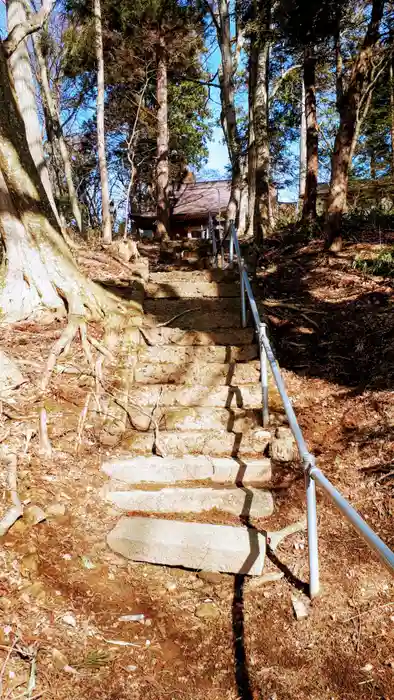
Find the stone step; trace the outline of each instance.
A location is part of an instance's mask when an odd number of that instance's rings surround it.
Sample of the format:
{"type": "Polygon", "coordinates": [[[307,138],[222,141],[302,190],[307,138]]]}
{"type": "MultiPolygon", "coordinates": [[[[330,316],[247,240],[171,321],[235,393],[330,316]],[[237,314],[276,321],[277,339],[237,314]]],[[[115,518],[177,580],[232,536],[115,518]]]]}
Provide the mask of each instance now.
{"type": "Polygon", "coordinates": [[[273,514],[274,507],[272,495],[270,491],[249,488],[245,489],[241,487],[237,488],[184,488],[176,487],[157,490],[110,491],[106,493],[106,500],[125,511],[132,512],[163,513],[203,513],[214,509],[218,511],[237,516],[250,517],[268,517],[273,514]]]}
{"type": "Polygon", "coordinates": [[[272,468],[270,459],[266,459],[238,461],[230,458],[217,458],[205,456],[189,456],[185,458],[164,458],[152,455],[148,457],[138,457],[112,460],[103,463],[101,469],[107,476],[112,477],[107,490],[118,490],[119,486],[123,489],[125,484],[154,483],[162,484],[193,481],[210,481],[217,483],[267,484],[272,478],[272,468]]]}
{"type": "Polygon", "coordinates": [[[224,270],[217,268],[206,270],[185,271],[177,269],[170,269],[169,271],[155,272],[151,272],[149,276],[149,281],[156,284],[163,284],[167,283],[171,284],[175,279],[178,283],[181,279],[186,282],[214,282],[218,283],[234,281],[239,281],[239,276],[238,267],[232,270],[228,269],[224,270]]]}
{"type": "Polygon", "coordinates": [[[162,327],[153,327],[151,328],[144,328],[143,332],[150,345],[167,345],[169,344],[181,346],[199,346],[208,347],[213,345],[222,346],[230,346],[248,345],[254,342],[255,337],[254,328],[235,328],[223,330],[209,329],[205,331],[186,330],[178,328],[162,327]]]}
{"type": "MultiPolygon", "coordinates": [[[[233,310],[220,310],[220,305],[218,301],[217,306],[218,311],[212,311],[210,304],[207,308],[206,302],[209,300],[200,300],[200,310],[195,309],[191,312],[177,318],[172,322],[175,328],[179,330],[208,331],[213,333],[218,329],[229,329],[234,330],[240,328],[241,320],[238,300],[233,299],[233,310]]],[[[158,309],[155,314],[146,311],[143,320],[145,325],[153,327],[161,323],[165,323],[174,317],[177,312],[173,313],[169,310],[164,308],[158,309]]],[[[228,334],[228,340],[223,344],[238,344],[230,338],[230,334],[228,334]]]]}
{"type": "Polygon", "coordinates": [[[158,318],[158,323],[183,312],[186,316],[194,317],[195,313],[203,313],[208,314],[212,312],[222,311],[231,312],[235,310],[240,314],[240,300],[232,298],[216,298],[185,297],[181,298],[172,298],[146,299],[144,303],[144,310],[147,315],[153,315],[158,318]]]}
{"type": "Polygon", "coordinates": [[[165,363],[189,363],[195,361],[214,362],[219,363],[246,362],[258,358],[258,350],[257,345],[237,346],[211,346],[205,347],[185,346],[162,345],[158,346],[146,346],[139,350],[138,358],[140,362],[165,363]]]}
{"type": "Polygon", "coordinates": [[[179,566],[197,570],[225,572],[238,574],[261,575],[264,565],[266,546],[266,538],[255,530],[246,528],[200,523],[191,523],[152,518],[136,518],[122,517],[107,537],[107,543],[112,550],[131,560],[171,566],[179,566]]]}
{"type": "MultiPolygon", "coordinates": [[[[209,430],[179,431],[160,431],[159,440],[160,451],[168,456],[177,457],[183,457],[187,455],[205,455],[219,457],[231,457],[243,459],[248,457],[254,459],[262,458],[267,449],[271,439],[270,432],[261,428],[248,431],[245,435],[221,431],[209,430]]],[[[153,432],[145,432],[131,431],[122,439],[122,448],[134,455],[153,455],[155,439],[153,432]]]]}
{"type": "MultiPolygon", "coordinates": [[[[245,432],[262,425],[262,409],[231,409],[212,407],[186,407],[160,408],[155,413],[155,420],[159,426],[160,430],[175,431],[214,430],[226,430],[230,432],[245,432]]],[[[149,416],[149,407],[129,407],[129,415],[135,429],[140,430],[153,430],[154,426],[149,416]]]]}
{"type": "Polygon", "coordinates": [[[258,382],[260,377],[260,364],[258,360],[247,363],[236,364],[214,363],[206,363],[191,362],[182,364],[170,363],[138,363],[135,368],[134,377],[136,383],[151,384],[161,383],[193,385],[197,384],[209,386],[224,385],[233,385],[258,382]]]}
{"type": "Polygon", "coordinates": [[[207,406],[233,408],[260,409],[262,400],[262,392],[260,383],[253,384],[243,384],[239,386],[217,386],[214,391],[205,385],[196,384],[192,386],[158,384],[140,385],[133,385],[129,394],[130,406],[136,406],[153,407],[158,405],[162,407],[184,407],[207,406]]]}
{"type": "Polygon", "coordinates": [[[236,284],[210,282],[197,280],[193,281],[177,280],[173,279],[165,282],[151,282],[146,285],[145,290],[145,296],[149,299],[161,299],[165,298],[169,299],[192,298],[230,298],[239,297],[239,288],[236,284]]]}

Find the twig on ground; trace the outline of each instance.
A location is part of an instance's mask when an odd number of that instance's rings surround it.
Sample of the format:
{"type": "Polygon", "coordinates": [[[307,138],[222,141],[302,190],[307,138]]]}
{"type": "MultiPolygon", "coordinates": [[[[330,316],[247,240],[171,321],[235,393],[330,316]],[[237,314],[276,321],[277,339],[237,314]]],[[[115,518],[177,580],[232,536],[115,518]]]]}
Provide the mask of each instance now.
{"type": "Polygon", "coordinates": [[[90,402],[91,396],[91,392],[89,392],[86,397],[85,403],[78,421],[78,425],[76,445],[76,454],[78,454],[82,441],[82,436],[85,424],[90,402]]]}
{"type": "Polygon", "coordinates": [[[89,336],[87,338],[89,343],[99,352],[103,354],[106,358],[112,361],[116,360],[115,359],[112,353],[104,346],[97,340],[93,337],[89,336]]]}
{"type": "Polygon", "coordinates": [[[39,413],[39,453],[41,457],[50,458],[52,455],[52,449],[48,434],[47,419],[47,413],[45,407],[41,407],[39,413]]]}
{"type": "Polygon", "coordinates": [[[0,521],[0,537],[6,534],[19,517],[23,514],[23,509],[17,490],[17,456],[15,453],[11,453],[2,457],[8,465],[8,487],[13,505],[9,509],[0,521]]]}
{"type": "Polygon", "coordinates": [[[154,440],[152,450],[157,456],[162,457],[166,457],[166,452],[164,448],[160,445],[159,438],[159,427],[157,422],[155,418],[154,419],[154,414],[157,409],[158,408],[162,392],[162,388],[161,386],[156,403],[152,411],[152,420],[154,427],[154,440]]]}
{"type": "Polygon", "coordinates": [[[168,325],[175,320],[185,315],[186,314],[193,312],[197,312],[202,311],[200,307],[195,309],[194,308],[188,309],[174,316],[168,320],[154,326],[156,328],[164,327],[168,325]]]}

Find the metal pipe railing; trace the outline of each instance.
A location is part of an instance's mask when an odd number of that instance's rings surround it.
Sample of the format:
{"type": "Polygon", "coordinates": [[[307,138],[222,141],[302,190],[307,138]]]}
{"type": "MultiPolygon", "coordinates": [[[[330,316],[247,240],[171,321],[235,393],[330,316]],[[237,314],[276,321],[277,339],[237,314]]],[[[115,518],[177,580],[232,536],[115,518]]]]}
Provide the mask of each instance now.
{"type": "Polygon", "coordinates": [[[232,264],[235,250],[240,274],[241,298],[241,321],[242,327],[246,327],[246,297],[248,301],[259,340],[263,413],[263,426],[269,425],[268,388],[268,370],[267,363],[269,363],[274,380],[283,404],[289,425],[295,439],[302,463],[305,475],[309,569],[309,591],[311,599],[318,595],[320,587],[319,580],[318,540],[316,498],[316,483],[320,486],[336,506],[376,553],[393,575],[394,573],[394,554],[389,548],[369,526],[350,504],[315,465],[315,458],[309,451],[305,440],[286,390],[283,379],[266,331],[266,324],[261,321],[258,309],[241,253],[238,239],[234,224],[230,222],[230,240],[229,259],[232,264]]]}

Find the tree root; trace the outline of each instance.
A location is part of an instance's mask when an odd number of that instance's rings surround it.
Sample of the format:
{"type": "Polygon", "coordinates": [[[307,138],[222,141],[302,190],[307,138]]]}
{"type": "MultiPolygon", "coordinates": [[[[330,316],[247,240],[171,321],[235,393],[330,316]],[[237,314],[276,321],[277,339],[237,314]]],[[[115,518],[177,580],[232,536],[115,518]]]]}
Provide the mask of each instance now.
{"type": "Polygon", "coordinates": [[[8,465],[8,487],[13,505],[9,509],[0,521],[0,537],[4,536],[16,521],[23,514],[23,507],[19,498],[17,490],[17,457],[15,453],[11,453],[7,455],[3,454],[3,459],[8,465]]]}
{"type": "Polygon", "coordinates": [[[60,337],[56,342],[48,358],[46,367],[40,386],[41,390],[46,390],[49,384],[50,380],[52,374],[59,356],[67,356],[72,343],[78,332],[79,332],[82,348],[90,366],[94,367],[94,362],[90,346],[91,345],[103,355],[112,360],[114,359],[113,355],[98,341],[88,335],[86,321],[80,316],[70,316],[70,320],[60,337]]]}
{"type": "Polygon", "coordinates": [[[52,450],[51,445],[48,434],[47,421],[47,414],[46,410],[43,406],[39,412],[39,452],[40,456],[50,459],[52,455],[52,450]]]}

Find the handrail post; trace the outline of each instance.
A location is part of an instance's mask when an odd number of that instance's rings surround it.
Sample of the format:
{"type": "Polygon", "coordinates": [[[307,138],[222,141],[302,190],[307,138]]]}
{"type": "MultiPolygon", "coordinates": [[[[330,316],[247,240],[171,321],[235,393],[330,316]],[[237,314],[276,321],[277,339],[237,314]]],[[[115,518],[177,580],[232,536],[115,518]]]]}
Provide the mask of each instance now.
{"type": "Polygon", "coordinates": [[[244,269],[243,260],[242,258],[240,267],[241,277],[241,327],[245,329],[247,324],[246,315],[246,299],[245,288],[244,273],[245,275],[244,269]]]}
{"type": "Polygon", "coordinates": [[[307,526],[308,548],[309,572],[309,595],[311,599],[315,598],[319,593],[320,589],[319,576],[318,536],[317,527],[316,487],[316,486],[309,470],[314,467],[314,458],[310,454],[304,463],[305,473],[306,501],[307,509],[307,526]]]}
{"type": "Polygon", "coordinates": [[[263,427],[268,427],[269,423],[269,404],[268,381],[268,367],[267,356],[264,347],[263,339],[266,334],[266,323],[260,323],[259,330],[259,342],[260,364],[260,368],[262,392],[262,397],[263,409],[262,413],[263,421],[263,427]]]}
{"type": "Polygon", "coordinates": [[[234,237],[233,239],[234,233],[234,223],[230,221],[230,232],[229,253],[229,262],[231,266],[233,264],[234,252],[234,237]]]}

